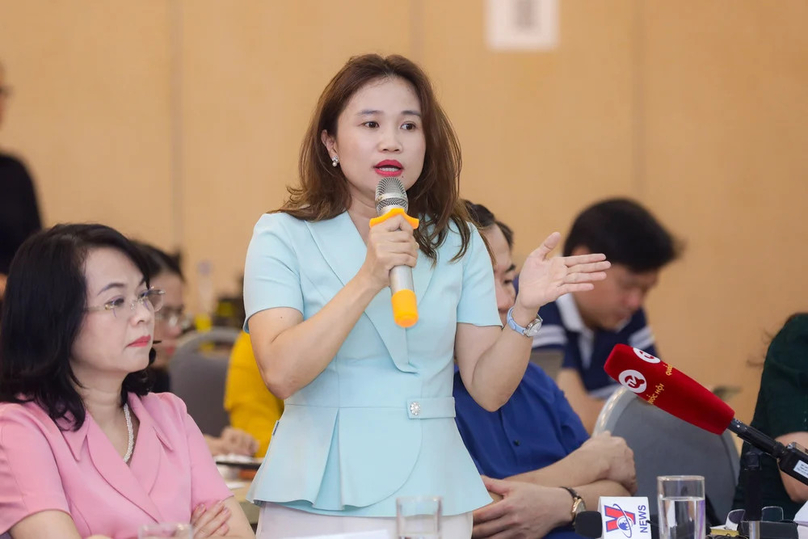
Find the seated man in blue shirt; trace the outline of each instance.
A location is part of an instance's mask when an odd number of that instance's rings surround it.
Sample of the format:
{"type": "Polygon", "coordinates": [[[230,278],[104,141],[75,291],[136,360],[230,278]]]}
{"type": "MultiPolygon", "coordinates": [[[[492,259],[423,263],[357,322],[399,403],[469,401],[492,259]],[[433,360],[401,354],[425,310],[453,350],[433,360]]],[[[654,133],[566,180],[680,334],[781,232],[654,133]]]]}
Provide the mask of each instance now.
{"type": "Polygon", "coordinates": [[[555,379],[588,431],[592,431],[603,403],[619,385],[606,374],[603,367],[610,352],[617,343],[627,344],[657,356],[654,337],[642,306],[649,292],[657,283],[660,270],[678,256],[679,249],[674,238],[647,210],[634,201],[626,199],[611,199],[596,203],[585,210],[576,218],[564,244],[563,255],[585,254],[591,252],[604,253],[612,265],[605,280],[598,283],[594,290],[584,293],[570,293],[542,307],[539,312],[544,324],[534,338],[533,351],[558,350],[563,356],[562,368],[555,379]]]}
{"type": "MultiPolygon", "coordinates": [[[[461,435],[489,490],[497,501],[474,512],[474,538],[495,537],[550,537],[557,539],[578,538],[571,528],[575,500],[579,495],[583,501],[577,508],[597,509],[599,496],[624,496],[637,490],[633,454],[622,439],[605,434],[589,438],[581,423],[554,382],[537,365],[529,364],[523,379],[509,401],[497,412],[488,412],[475,403],[465,388],[459,373],[455,374],[456,421],[461,435]]],[[[503,323],[515,301],[514,277],[515,267],[511,258],[512,231],[497,220],[484,206],[467,204],[474,220],[478,222],[494,258],[497,303],[503,323]]]]}

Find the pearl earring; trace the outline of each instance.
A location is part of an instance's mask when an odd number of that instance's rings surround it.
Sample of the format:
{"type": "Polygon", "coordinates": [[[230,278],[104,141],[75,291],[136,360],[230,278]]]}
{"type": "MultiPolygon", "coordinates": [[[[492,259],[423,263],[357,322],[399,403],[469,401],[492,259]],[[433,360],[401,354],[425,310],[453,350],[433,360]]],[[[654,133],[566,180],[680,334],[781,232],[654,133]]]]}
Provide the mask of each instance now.
{"type": "Polygon", "coordinates": [[[339,159],[336,155],[331,158],[332,163],[332,167],[337,167],[339,164],[339,159]]]}

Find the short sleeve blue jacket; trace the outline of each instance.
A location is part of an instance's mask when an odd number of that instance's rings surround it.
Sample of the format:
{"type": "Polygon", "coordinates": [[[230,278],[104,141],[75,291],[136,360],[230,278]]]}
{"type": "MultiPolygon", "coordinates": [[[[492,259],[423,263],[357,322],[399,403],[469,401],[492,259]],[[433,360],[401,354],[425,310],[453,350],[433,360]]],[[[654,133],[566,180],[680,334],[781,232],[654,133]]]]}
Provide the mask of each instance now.
{"type": "MultiPolygon", "coordinates": [[[[499,325],[491,259],[477,230],[471,226],[472,239],[464,257],[452,261],[460,245],[460,234],[451,228],[434,262],[420,252],[413,276],[420,318],[415,326],[404,330],[393,322],[389,289],[383,289],[371,302],[330,363],[316,379],[285,400],[285,409],[249,495],[250,500],[268,501],[311,512],[357,516],[395,516],[395,497],[417,495],[442,495],[446,516],[468,512],[491,502],[457,429],[452,394],[454,343],[457,324],[499,325]]],[[[283,213],[262,215],[255,228],[246,259],[244,290],[247,323],[254,313],[276,307],[291,307],[301,312],[304,320],[316,315],[357,273],[366,257],[366,247],[347,212],[325,221],[305,222],[283,213]]]]}

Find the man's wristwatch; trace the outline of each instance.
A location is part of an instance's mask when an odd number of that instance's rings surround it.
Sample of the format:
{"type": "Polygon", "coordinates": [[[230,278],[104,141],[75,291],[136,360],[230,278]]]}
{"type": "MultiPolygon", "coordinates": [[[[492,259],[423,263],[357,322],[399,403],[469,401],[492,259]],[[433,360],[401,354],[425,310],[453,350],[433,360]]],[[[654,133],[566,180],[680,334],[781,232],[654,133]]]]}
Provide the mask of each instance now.
{"type": "Polygon", "coordinates": [[[541,317],[537,314],[536,318],[525,327],[520,326],[512,317],[512,312],[514,307],[511,307],[507,314],[507,325],[512,329],[518,333],[531,338],[535,336],[541,327],[543,321],[541,317]]]}
{"type": "Polygon", "coordinates": [[[572,497],[573,501],[571,511],[571,520],[574,522],[577,515],[582,512],[586,511],[585,503],[582,497],[573,489],[569,487],[560,487],[567,490],[572,497]]]}

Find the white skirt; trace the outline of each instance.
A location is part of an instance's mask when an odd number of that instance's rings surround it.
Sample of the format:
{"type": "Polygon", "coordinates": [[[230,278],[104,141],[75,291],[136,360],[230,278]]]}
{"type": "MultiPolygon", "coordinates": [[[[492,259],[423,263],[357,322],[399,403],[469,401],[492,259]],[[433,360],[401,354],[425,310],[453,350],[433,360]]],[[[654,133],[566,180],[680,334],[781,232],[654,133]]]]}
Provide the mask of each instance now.
{"type": "MultiPolygon", "coordinates": [[[[271,503],[264,503],[261,508],[257,530],[256,539],[289,539],[315,536],[382,531],[391,539],[396,539],[396,519],[384,517],[357,517],[324,515],[302,511],[271,503]]],[[[471,537],[473,524],[472,512],[459,515],[441,517],[441,539],[467,539],[471,537]]]]}

